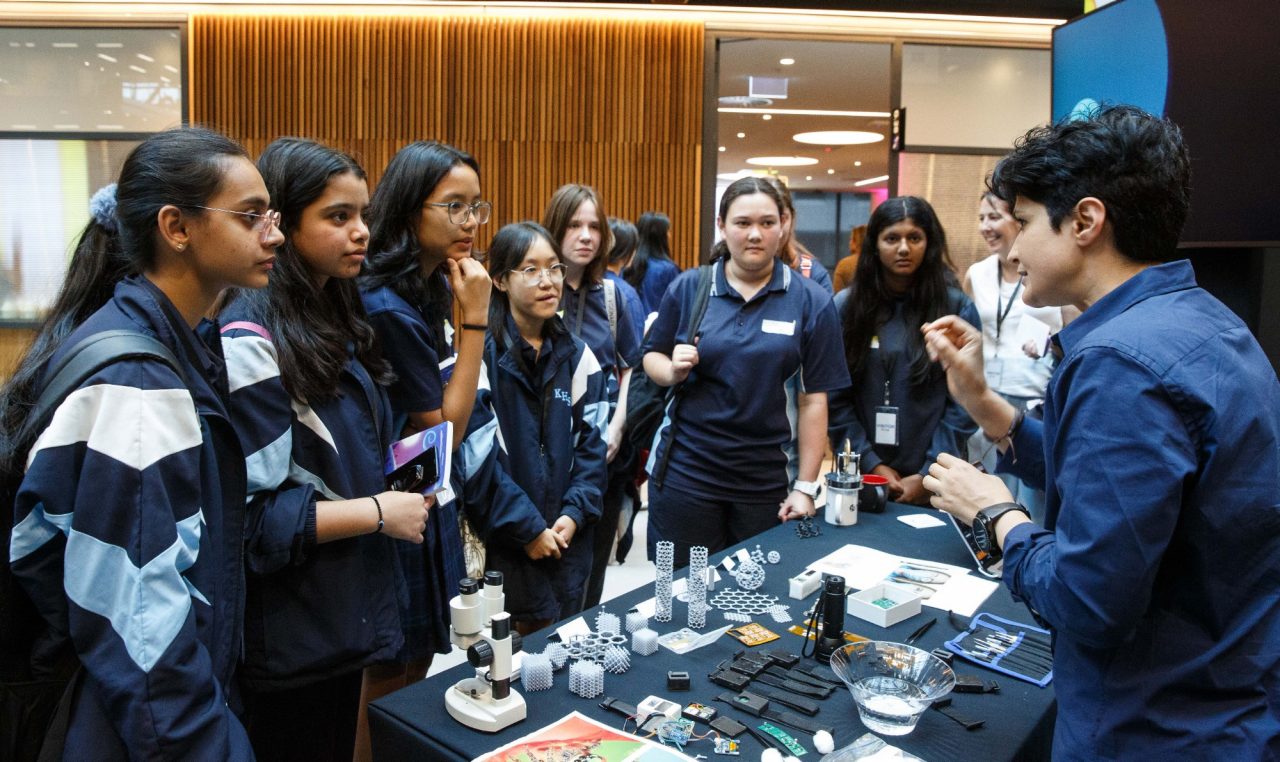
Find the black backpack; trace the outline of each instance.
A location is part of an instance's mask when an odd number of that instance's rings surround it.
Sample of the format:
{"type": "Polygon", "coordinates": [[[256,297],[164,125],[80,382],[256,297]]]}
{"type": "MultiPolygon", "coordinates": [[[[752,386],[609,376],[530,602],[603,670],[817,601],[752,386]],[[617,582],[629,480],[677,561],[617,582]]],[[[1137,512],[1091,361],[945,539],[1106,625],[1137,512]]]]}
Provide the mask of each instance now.
{"type": "MultiPolygon", "coordinates": [[[[634,451],[638,453],[650,448],[654,437],[663,419],[669,401],[676,397],[675,403],[672,407],[672,438],[676,424],[675,414],[679,404],[679,392],[684,383],[671,387],[662,387],[653,382],[644,372],[642,366],[633,370],[628,388],[626,437],[634,451]]],[[[701,265],[699,269],[699,277],[691,317],[689,335],[696,336],[708,305],[713,279],[713,265],[701,265]]],[[[650,478],[660,487],[670,449],[664,450],[664,456],[656,466],[650,478]]]]}
{"type": "MultiPolygon", "coordinates": [[[[0,527],[4,531],[0,570],[0,760],[32,760],[60,755],[71,704],[69,685],[79,665],[66,633],[59,633],[45,621],[10,571],[10,543],[14,522],[14,503],[25,473],[19,467],[0,476],[0,527]],[[42,752],[47,737],[51,743],[42,752]]],[[[56,365],[46,369],[44,387],[14,441],[16,454],[12,462],[21,464],[40,433],[48,426],[58,406],[87,379],[109,365],[125,359],[154,359],[165,363],[183,378],[181,365],[170,349],[153,337],[131,330],[111,330],[90,335],[71,348],[56,365]]]]}

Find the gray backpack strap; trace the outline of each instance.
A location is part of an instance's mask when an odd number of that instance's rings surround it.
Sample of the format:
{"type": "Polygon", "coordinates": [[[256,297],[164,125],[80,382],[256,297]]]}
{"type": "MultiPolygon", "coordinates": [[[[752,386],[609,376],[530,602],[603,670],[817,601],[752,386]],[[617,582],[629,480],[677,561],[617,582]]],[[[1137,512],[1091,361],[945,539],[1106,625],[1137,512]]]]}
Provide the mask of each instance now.
{"type": "Polygon", "coordinates": [[[604,298],[611,334],[616,346],[617,334],[617,308],[616,285],[614,282],[606,278],[603,283],[604,287],[604,298]]]}

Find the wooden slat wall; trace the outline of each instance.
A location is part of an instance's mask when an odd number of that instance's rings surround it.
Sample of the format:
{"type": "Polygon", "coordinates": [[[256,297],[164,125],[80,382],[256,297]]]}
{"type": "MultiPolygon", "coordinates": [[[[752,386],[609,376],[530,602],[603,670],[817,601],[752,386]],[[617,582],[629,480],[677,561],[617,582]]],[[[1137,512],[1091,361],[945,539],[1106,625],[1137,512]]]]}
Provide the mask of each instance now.
{"type": "Polygon", "coordinates": [[[254,154],[282,134],[309,137],[354,153],[375,182],[398,147],[417,139],[440,139],[472,153],[480,163],[483,192],[496,208],[486,232],[491,236],[502,223],[539,218],[554,189],[566,182],[584,182],[597,188],[609,214],[634,220],[647,209],[665,211],[672,220],[672,253],[683,268],[698,262],[703,56],[702,23],[562,19],[554,20],[370,16],[336,17],[200,15],[190,17],[191,120],[227,131],[254,154]]]}

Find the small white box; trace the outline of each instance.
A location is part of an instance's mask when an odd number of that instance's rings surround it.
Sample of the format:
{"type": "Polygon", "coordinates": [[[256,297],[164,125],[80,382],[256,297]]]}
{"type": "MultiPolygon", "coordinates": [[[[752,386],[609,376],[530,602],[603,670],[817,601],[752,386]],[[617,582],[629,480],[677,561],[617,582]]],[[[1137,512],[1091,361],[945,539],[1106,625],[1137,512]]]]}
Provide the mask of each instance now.
{"type": "Polygon", "coordinates": [[[789,579],[789,596],[793,599],[804,600],[817,591],[822,582],[822,574],[811,568],[806,570],[789,579]]]}
{"type": "Polygon", "coordinates": [[[921,598],[907,588],[889,583],[884,583],[866,589],[849,597],[847,603],[847,613],[864,620],[883,627],[891,626],[921,613],[921,598]],[[886,600],[892,605],[885,605],[886,600]]]}

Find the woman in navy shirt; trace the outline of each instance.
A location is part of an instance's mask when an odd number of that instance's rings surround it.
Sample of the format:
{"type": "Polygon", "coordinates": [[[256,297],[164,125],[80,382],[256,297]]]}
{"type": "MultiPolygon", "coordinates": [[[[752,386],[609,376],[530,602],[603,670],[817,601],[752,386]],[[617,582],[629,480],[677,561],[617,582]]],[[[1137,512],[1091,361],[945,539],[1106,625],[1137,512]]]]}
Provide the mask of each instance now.
{"type": "Polygon", "coordinates": [[[624,276],[640,294],[646,316],[657,311],[667,289],[680,273],[678,266],[671,260],[669,241],[670,220],[665,214],[650,211],[642,214],[636,223],[638,242],[635,256],[624,271],[624,276]]]}
{"type": "Polygon", "coordinates": [[[943,371],[927,357],[919,327],[944,315],[958,314],[974,325],[980,320],[971,300],[948,279],[947,252],[944,230],[929,202],[917,197],[897,197],[882,202],[871,214],[852,286],[836,296],[836,305],[842,314],[844,347],[853,384],[846,392],[833,397],[830,424],[833,449],[840,450],[846,438],[861,457],[862,470],[888,478],[891,499],[925,506],[930,499],[922,484],[924,474],[940,452],[960,454],[977,426],[949,396],[943,371]]]}
{"type": "MultiPolygon", "coordinates": [[[[609,400],[610,414],[606,438],[608,463],[613,463],[621,447],[626,423],[627,393],[632,370],[640,361],[640,326],[634,325],[624,297],[614,282],[605,278],[608,254],[612,248],[612,235],[602,203],[593,188],[570,183],[558,189],[549,203],[544,218],[544,226],[558,244],[566,267],[561,306],[565,323],[571,334],[583,340],[595,355],[603,371],[609,400]]],[[[598,604],[629,475],[619,468],[611,468],[602,515],[596,531],[597,543],[585,607],[598,604]]]]}
{"type": "Polygon", "coordinates": [[[390,365],[377,353],[355,282],[365,256],[369,232],[363,220],[369,197],[364,171],[351,157],[309,140],[282,138],[269,145],[257,161],[286,234],[266,290],[236,294],[220,314],[231,395],[231,413],[247,457],[248,480],[246,644],[242,674],[246,692],[246,724],[257,756],[263,759],[351,759],[354,749],[362,671],[367,664],[392,659],[404,643],[397,604],[403,585],[393,538],[421,544],[428,510],[422,494],[384,491],[384,457],[390,441],[390,411],[383,385],[392,379],[390,365]]]}
{"type": "Polygon", "coordinates": [[[698,335],[688,335],[700,271],[682,273],[667,292],[645,341],[644,371],[660,386],[682,384],[674,439],[670,409],[659,428],[650,459],[650,537],[675,542],[677,564],[687,563],[689,546],[702,545],[715,552],[791,518],[812,515],[827,428],[827,394],[850,383],[839,343],[838,319],[829,294],[811,280],[799,276],[778,258],[785,205],[777,189],[765,180],[744,177],[730,185],[721,199],[717,224],[724,239],[712,250],[712,289],[698,335]],[[792,422],[788,419],[786,382],[798,374],[800,378],[796,424],[799,447],[799,479],[793,484],[787,479],[784,446],[792,437],[792,422]],[[665,472],[655,476],[653,467],[666,457],[665,472]]]}

